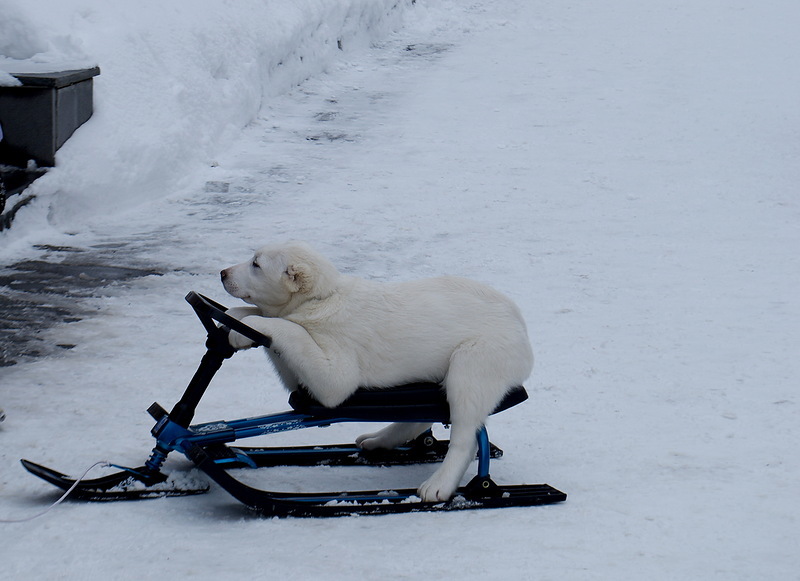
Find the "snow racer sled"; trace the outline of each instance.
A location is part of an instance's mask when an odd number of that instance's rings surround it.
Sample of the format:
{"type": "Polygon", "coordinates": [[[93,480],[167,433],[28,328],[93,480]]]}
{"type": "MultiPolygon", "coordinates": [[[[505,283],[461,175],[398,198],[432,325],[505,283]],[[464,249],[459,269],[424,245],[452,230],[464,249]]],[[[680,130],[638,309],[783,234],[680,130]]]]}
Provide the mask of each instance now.
{"type": "MultiPolygon", "coordinates": [[[[199,494],[208,491],[208,484],[163,473],[161,469],[169,453],[175,451],[182,453],[199,469],[243,504],[266,516],[324,517],[354,514],[375,514],[542,505],[564,501],[567,495],[545,484],[500,486],[493,482],[489,474],[489,459],[501,456],[502,451],[490,443],[485,427],[478,431],[478,474],[447,502],[423,502],[413,489],[312,493],[277,492],[257,489],[243,483],[228,472],[232,469],[283,466],[353,466],[357,465],[380,466],[442,461],[449,442],[438,440],[428,431],[409,443],[391,450],[362,450],[354,444],[286,447],[243,447],[229,445],[241,439],[310,427],[321,427],[342,422],[414,422],[449,423],[449,409],[444,392],[438,383],[417,383],[386,390],[359,390],[341,406],[327,409],[301,388],[289,395],[290,411],[256,417],[191,425],[195,409],[222,363],[236,352],[228,342],[229,331],[235,330],[267,348],[272,340],[227,314],[225,307],[192,291],[186,297],[208,333],[205,355],[179,402],[168,412],[156,402],[147,410],[156,422],[151,432],[157,442],[145,464],[135,468],[116,466],[120,472],[94,479],[73,479],[59,472],[26,460],[20,461],[29,472],[70,493],[72,498],[94,501],[124,500],[199,494]]],[[[528,399],[522,386],[509,391],[493,413],[503,411],[528,399]]]]}

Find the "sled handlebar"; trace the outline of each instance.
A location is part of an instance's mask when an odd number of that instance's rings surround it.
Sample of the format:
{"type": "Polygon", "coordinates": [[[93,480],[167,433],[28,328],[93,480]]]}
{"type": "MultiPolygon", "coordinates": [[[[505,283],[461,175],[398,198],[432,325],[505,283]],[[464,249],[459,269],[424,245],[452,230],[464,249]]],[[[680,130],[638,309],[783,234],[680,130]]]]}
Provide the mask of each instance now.
{"type": "Polygon", "coordinates": [[[268,348],[271,344],[271,338],[259,332],[226,313],[228,308],[198,293],[191,291],[185,297],[187,302],[192,306],[201,322],[211,337],[223,331],[226,338],[231,330],[238,332],[253,341],[257,344],[268,348]]]}

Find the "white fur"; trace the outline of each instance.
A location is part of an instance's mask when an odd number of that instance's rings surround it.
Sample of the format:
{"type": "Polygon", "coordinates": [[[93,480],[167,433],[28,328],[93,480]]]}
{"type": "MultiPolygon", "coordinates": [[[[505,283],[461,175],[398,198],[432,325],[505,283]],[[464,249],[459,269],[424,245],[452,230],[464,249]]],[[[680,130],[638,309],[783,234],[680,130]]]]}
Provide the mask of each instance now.
{"type": "MultiPolygon", "coordinates": [[[[302,383],[318,401],[330,408],[341,404],[359,387],[388,388],[416,381],[441,382],[445,388],[451,414],[450,444],[446,457],[436,472],[418,488],[424,501],[448,500],[457,488],[477,449],[476,432],[509,388],[522,384],[532,370],[533,357],[525,325],[518,308],[506,297],[485,285],[461,278],[445,277],[398,283],[383,284],[343,275],[326,259],[302,243],[261,247],[250,261],[223,270],[221,276],[226,292],[254,306],[229,310],[231,314],[273,340],[269,355],[287,389],[293,390],[302,383]]],[[[391,448],[408,441],[428,428],[429,424],[398,423],[356,439],[362,449],[391,448]]],[[[238,349],[252,346],[251,340],[232,332],[229,342],[238,349]]]]}

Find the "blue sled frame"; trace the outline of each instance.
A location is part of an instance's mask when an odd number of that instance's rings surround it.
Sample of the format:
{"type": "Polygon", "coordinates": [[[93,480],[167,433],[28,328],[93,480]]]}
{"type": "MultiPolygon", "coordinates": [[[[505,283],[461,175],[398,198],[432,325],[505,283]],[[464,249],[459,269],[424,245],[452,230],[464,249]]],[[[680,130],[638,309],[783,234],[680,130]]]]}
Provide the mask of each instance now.
{"type": "MultiPolygon", "coordinates": [[[[124,500],[205,493],[209,488],[175,485],[161,469],[172,450],[183,454],[216,483],[246,506],[266,516],[325,517],[358,514],[377,514],[543,505],[566,501],[566,494],[546,484],[499,486],[489,476],[490,459],[502,456],[502,451],[490,443],[485,426],[478,431],[478,474],[447,502],[423,502],[412,489],[310,493],[292,493],[261,490],[246,485],[227,473],[231,468],[255,468],[283,465],[393,465],[440,461],[446,452],[448,442],[436,440],[429,431],[408,444],[389,451],[363,451],[353,444],[267,448],[229,447],[238,440],[275,433],[345,422],[412,422],[449,423],[449,408],[441,386],[433,383],[417,383],[386,390],[360,390],[338,408],[325,408],[301,388],[290,395],[290,411],[250,418],[190,425],[199,402],[221,364],[235,353],[228,343],[228,332],[235,330],[262,346],[269,347],[271,340],[227,314],[225,307],[195,292],[190,292],[186,297],[208,333],[205,355],[179,402],[168,412],[156,402],[147,410],[157,422],[151,432],[157,442],[144,466],[135,468],[116,466],[122,471],[98,479],[77,481],[61,473],[23,459],[23,466],[31,473],[71,493],[72,497],[87,500],[124,500]]],[[[510,390],[494,411],[498,413],[528,399],[525,389],[520,386],[510,390]]]]}

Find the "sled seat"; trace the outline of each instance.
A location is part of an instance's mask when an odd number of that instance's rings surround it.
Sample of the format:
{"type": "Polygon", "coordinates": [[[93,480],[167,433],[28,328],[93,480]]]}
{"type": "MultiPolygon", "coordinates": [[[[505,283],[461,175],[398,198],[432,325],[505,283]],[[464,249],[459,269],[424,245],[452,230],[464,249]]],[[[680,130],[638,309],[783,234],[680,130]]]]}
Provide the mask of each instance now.
{"type": "MultiPolygon", "coordinates": [[[[289,403],[295,411],[315,417],[357,421],[420,422],[434,422],[449,423],[450,412],[445,392],[441,385],[436,383],[421,382],[385,389],[373,389],[361,388],[342,404],[335,408],[327,408],[317,401],[307,390],[302,387],[291,393],[289,403]]],[[[510,389],[491,414],[499,413],[524,401],[529,397],[523,386],[518,386],[510,389]]]]}

